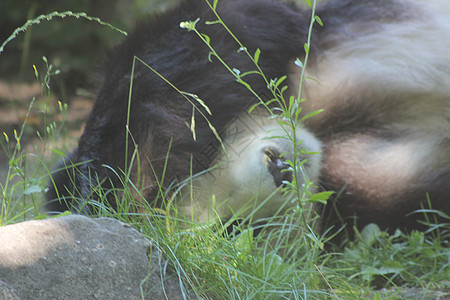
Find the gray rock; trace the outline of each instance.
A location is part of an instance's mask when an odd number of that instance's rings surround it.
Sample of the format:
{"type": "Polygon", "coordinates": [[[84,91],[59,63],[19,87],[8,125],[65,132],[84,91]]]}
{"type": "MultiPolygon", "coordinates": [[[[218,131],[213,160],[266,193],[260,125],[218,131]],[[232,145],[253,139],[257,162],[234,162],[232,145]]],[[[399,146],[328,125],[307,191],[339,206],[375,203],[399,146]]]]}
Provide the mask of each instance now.
{"type": "Polygon", "coordinates": [[[148,239],[126,224],[110,218],[91,219],[83,216],[74,215],[45,220],[31,221],[0,227],[0,299],[166,299],[196,298],[192,292],[188,292],[175,272],[171,271],[166,261],[148,239]]]}
{"type": "Polygon", "coordinates": [[[15,292],[14,289],[4,282],[2,281],[0,281],[0,299],[3,300],[21,300],[15,292]]]}

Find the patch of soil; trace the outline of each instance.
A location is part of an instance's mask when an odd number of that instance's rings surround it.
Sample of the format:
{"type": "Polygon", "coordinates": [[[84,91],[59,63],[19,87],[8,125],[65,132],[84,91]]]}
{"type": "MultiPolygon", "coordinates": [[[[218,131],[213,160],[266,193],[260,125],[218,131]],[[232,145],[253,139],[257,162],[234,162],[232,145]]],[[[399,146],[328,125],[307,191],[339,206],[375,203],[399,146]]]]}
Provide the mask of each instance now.
{"type": "Polygon", "coordinates": [[[78,139],[82,132],[83,125],[92,107],[93,99],[88,97],[74,96],[69,99],[71,101],[59,100],[53,96],[41,95],[41,87],[39,84],[9,83],[0,80],[0,146],[0,182],[4,182],[9,166],[9,156],[12,154],[17,143],[15,136],[20,134],[25,120],[27,120],[20,141],[21,151],[28,153],[39,153],[45,155],[49,153],[49,149],[57,149],[61,151],[66,152],[75,146],[78,139]],[[49,139],[44,138],[45,143],[37,136],[37,130],[42,137],[46,136],[49,127],[53,127],[53,123],[58,134],[54,134],[55,138],[49,139]],[[60,112],[60,106],[64,107],[64,102],[69,102],[66,113],[60,112]],[[30,110],[30,108],[34,98],[34,102],[30,110]],[[10,142],[5,142],[7,138],[10,142]]]}

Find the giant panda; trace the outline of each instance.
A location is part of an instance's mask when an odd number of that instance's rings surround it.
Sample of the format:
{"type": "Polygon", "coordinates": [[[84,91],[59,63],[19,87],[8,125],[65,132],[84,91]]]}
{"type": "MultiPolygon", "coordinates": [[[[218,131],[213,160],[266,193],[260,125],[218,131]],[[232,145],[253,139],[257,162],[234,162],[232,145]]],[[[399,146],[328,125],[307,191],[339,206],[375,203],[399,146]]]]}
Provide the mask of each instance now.
{"type": "MultiPolygon", "coordinates": [[[[280,123],[273,116],[278,111],[267,88],[268,83],[259,74],[246,75],[245,80],[252,90],[237,82],[232,72],[246,73],[257,69],[243,49],[253,54],[260,50],[258,65],[268,79],[279,79],[287,75],[284,99],[297,95],[301,70],[295,60],[305,58],[304,44],[307,38],[310,21],[310,10],[294,3],[268,0],[219,0],[217,6],[218,15],[242,44],[238,44],[222,25],[206,23],[217,19],[206,1],[183,1],[178,7],[139,23],[125,40],[112,51],[104,66],[102,85],[77,147],[55,167],[47,193],[47,211],[54,212],[68,210],[88,214],[96,210],[91,201],[99,191],[107,191],[110,204],[115,207],[114,187],[122,186],[121,178],[127,173],[136,188],[135,198],[158,207],[164,206],[173,186],[192,178],[201,191],[194,206],[182,199],[180,207],[196,212],[203,220],[212,215],[210,199],[225,203],[219,213],[224,219],[239,210],[246,197],[257,200],[253,207],[264,204],[257,217],[263,219],[276,211],[286,197],[281,191],[284,184],[292,180],[284,164],[293,150],[283,139],[263,137],[280,123]],[[232,157],[233,163],[225,164],[223,145],[234,145],[226,133],[243,119],[254,119],[248,108],[259,101],[255,95],[270,103],[264,116],[269,122],[244,136],[243,140],[251,140],[246,149],[232,157]],[[180,27],[180,22],[197,20],[196,27],[217,52],[217,57],[196,34],[180,27]],[[227,166],[219,173],[214,173],[217,164],[227,166]],[[190,125],[195,119],[195,136],[190,125]],[[231,68],[223,67],[222,60],[231,68]]],[[[298,181],[312,180],[322,190],[335,191],[323,213],[323,227],[342,222],[362,227],[373,221],[386,230],[420,228],[418,209],[431,207],[450,214],[450,4],[445,0],[420,1],[334,0],[320,4],[316,12],[323,21],[324,26],[314,25],[303,93],[302,116],[323,109],[322,113],[307,119],[295,130],[304,141],[301,146],[321,154],[307,154],[306,171],[298,181]]]]}

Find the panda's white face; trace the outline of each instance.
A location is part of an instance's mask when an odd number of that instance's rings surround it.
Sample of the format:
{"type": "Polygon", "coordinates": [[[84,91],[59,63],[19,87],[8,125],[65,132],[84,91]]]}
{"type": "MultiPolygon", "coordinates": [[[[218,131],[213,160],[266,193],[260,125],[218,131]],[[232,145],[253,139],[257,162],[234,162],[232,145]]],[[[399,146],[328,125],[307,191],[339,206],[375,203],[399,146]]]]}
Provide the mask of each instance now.
{"type": "MultiPolygon", "coordinates": [[[[241,218],[245,218],[249,216],[254,220],[264,218],[269,218],[282,211],[297,204],[293,194],[282,190],[284,186],[293,180],[293,174],[292,169],[286,161],[293,161],[293,142],[286,137],[286,133],[280,126],[276,120],[270,120],[266,117],[242,116],[231,125],[228,131],[241,133],[239,135],[225,134],[224,142],[228,154],[222,153],[216,160],[216,167],[207,173],[192,180],[191,184],[183,189],[180,207],[184,209],[185,214],[199,222],[205,222],[219,217],[223,220],[235,216],[241,218]]],[[[305,177],[310,181],[317,182],[321,166],[321,144],[312,133],[303,128],[296,128],[296,141],[302,141],[299,148],[317,154],[300,154],[299,161],[307,160],[297,171],[297,181],[301,187],[305,181],[305,177]]]]}

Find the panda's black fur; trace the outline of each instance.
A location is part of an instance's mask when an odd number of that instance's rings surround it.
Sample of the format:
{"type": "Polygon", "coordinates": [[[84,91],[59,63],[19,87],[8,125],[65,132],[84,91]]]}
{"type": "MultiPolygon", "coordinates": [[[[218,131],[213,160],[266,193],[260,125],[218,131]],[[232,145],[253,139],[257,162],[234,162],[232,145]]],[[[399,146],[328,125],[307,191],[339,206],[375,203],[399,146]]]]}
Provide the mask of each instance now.
{"type": "MultiPolygon", "coordinates": [[[[311,53],[307,73],[318,81],[307,80],[304,87],[304,114],[322,108],[324,112],[306,121],[304,125],[323,142],[323,166],[319,184],[323,190],[334,190],[337,196],[329,201],[327,224],[336,224],[335,207],[346,222],[355,216],[360,227],[372,221],[389,230],[398,227],[416,228],[419,214],[408,214],[427,205],[427,192],[433,208],[450,213],[450,66],[449,4],[445,0],[425,1],[336,0],[323,3],[317,11],[325,26],[314,25],[311,53]],[[420,43],[428,43],[429,49],[420,43]]],[[[191,97],[197,108],[206,115],[216,130],[221,133],[257,100],[218,60],[196,34],[180,27],[181,22],[199,19],[196,28],[209,37],[213,47],[225,62],[242,73],[255,70],[255,66],[221,25],[205,25],[205,21],[212,21],[216,18],[204,0],[184,2],[174,9],[143,22],[113,51],[105,65],[103,83],[77,148],[54,169],[69,169],[55,172],[47,194],[48,211],[78,210],[87,214],[92,210],[84,201],[92,197],[99,181],[104,190],[121,184],[116,175],[126,171],[137,144],[140,161],[131,165],[131,180],[138,182],[142,197],[157,206],[162,205],[158,183],[164,173],[164,187],[210,167],[214,160],[206,149],[220,149],[220,145],[204,118],[196,111],[195,141],[187,124],[191,122],[193,107],[182,95],[141,62],[136,61],[132,79],[133,56],[141,59],[181,91],[197,95],[211,109],[211,115],[191,97]],[[127,112],[130,93],[131,101],[127,135],[127,112]],[[126,136],[130,137],[126,156],[126,136]]],[[[311,12],[294,4],[265,0],[220,0],[217,7],[220,17],[251,54],[260,49],[259,65],[267,78],[272,79],[288,74],[289,88],[285,96],[297,93],[299,68],[293,64],[296,58],[303,59],[311,12]]],[[[257,74],[245,76],[245,80],[265,101],[271,98],[265,81],[257,74]]]]}

